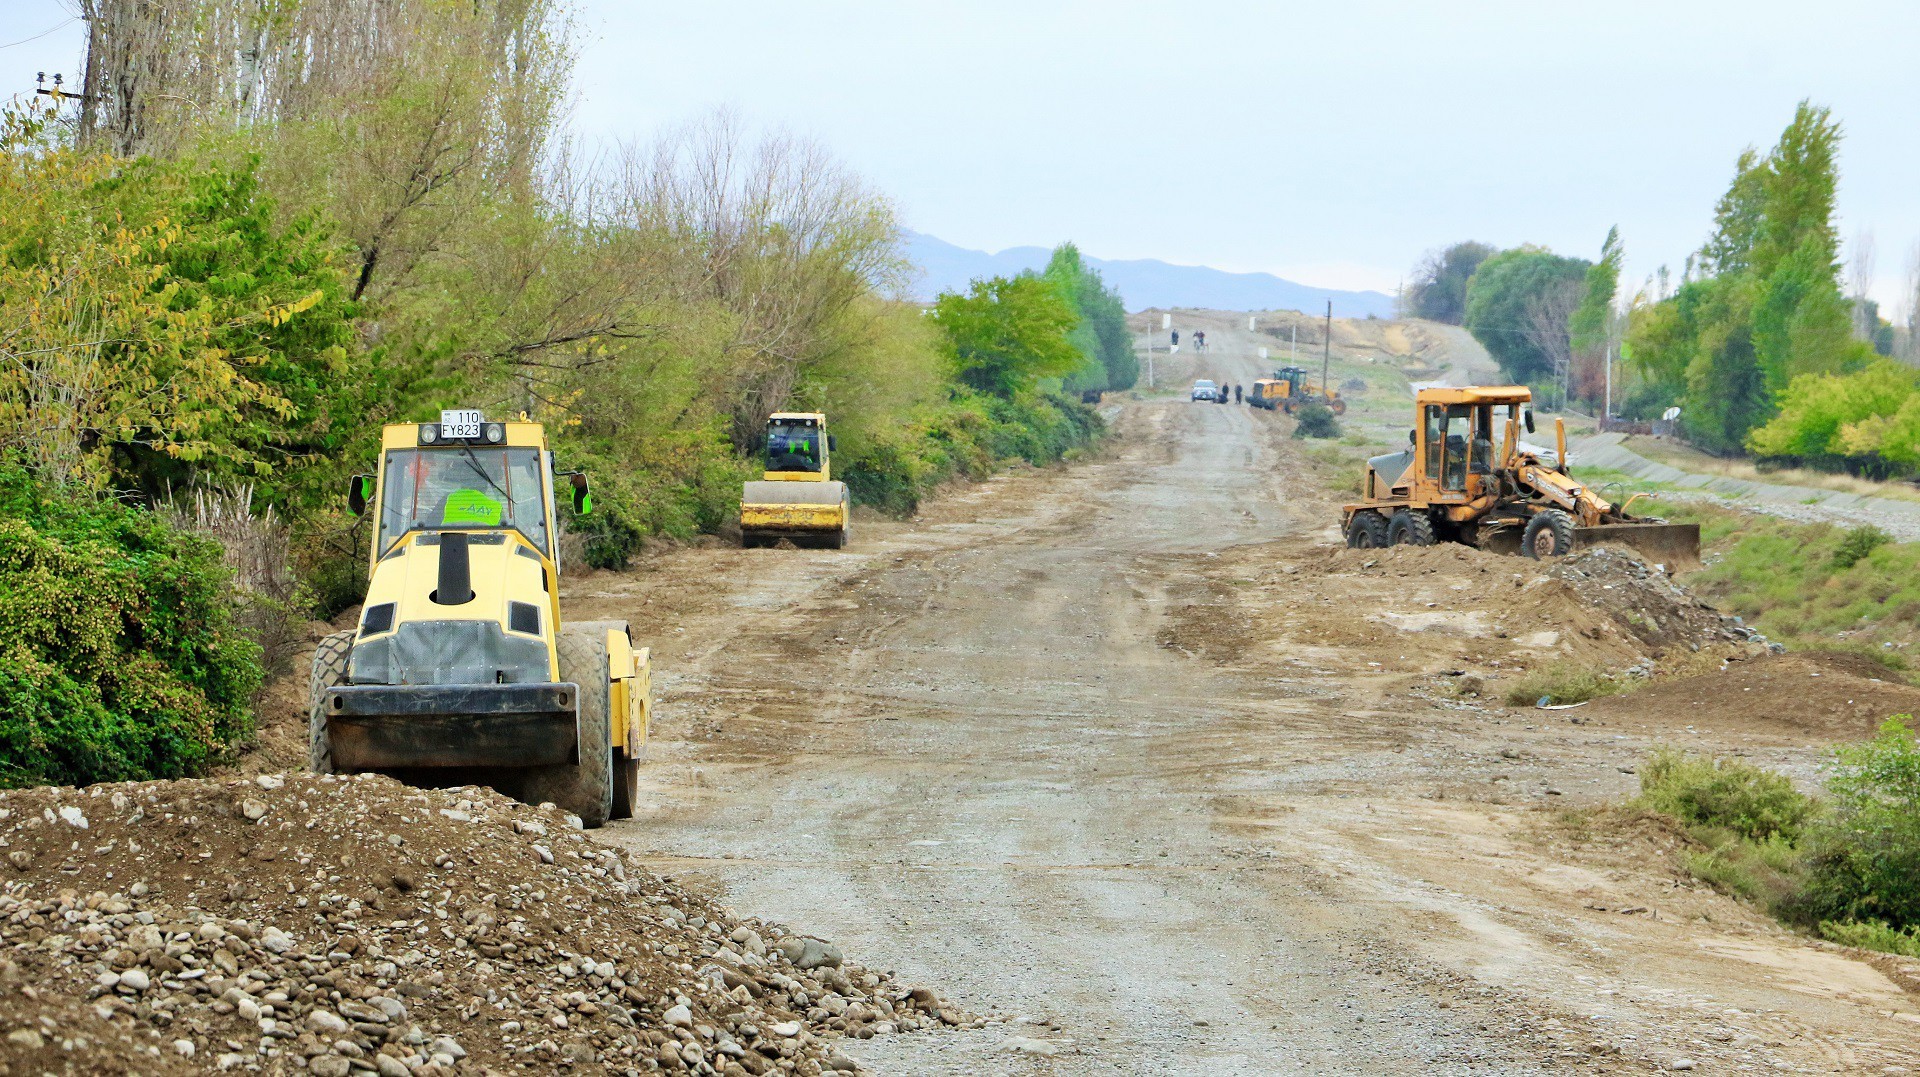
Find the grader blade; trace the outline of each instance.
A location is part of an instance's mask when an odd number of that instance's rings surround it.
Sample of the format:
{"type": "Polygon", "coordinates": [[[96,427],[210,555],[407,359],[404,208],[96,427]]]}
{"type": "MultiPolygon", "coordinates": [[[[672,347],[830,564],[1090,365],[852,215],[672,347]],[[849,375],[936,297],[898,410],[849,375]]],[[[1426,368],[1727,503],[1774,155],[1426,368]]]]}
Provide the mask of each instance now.
{"type": "Polygon", "coordinates": [[[1572,548],[1576,550],[1607,543],[1617,543],[1632,548],[1648,561],[1663,564],[1671,568],[1698,565],[1700,556],[1700,533],[1698,524],[1636,523],[1618,523],[1575,528],[1572,548]]]}

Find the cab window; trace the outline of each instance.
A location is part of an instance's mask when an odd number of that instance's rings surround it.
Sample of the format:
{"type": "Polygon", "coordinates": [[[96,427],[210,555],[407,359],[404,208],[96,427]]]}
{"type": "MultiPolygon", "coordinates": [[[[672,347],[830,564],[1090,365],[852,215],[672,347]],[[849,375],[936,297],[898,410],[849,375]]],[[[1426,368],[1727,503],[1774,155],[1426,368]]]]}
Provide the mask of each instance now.
{"type": "Polygon", "coordinates": [[[1446,408],[1441,405],[1429,405],[1424,411],[1424,427],[1423,446],[1426,476],[1430,479],[1439,480],[1442,474],[1442,457],[1446,427],[1446,408]]]}
{"type": "Polygon", "coordinates": [[[547,501],[538,449],[461,447],[424,450],[396,450],[386,453],[383,498],[379,520],[379,548],[384,555],[410,530],[517,530],[539,550],[551,556],[544,511],[547,501]]]}
{"type": "Polygon", "coordinates": [[[769,425],[766,455],[767,471],[802,472],[818,472],[822,470],[821,433],[817,427],[781,424],[769,425]]]}

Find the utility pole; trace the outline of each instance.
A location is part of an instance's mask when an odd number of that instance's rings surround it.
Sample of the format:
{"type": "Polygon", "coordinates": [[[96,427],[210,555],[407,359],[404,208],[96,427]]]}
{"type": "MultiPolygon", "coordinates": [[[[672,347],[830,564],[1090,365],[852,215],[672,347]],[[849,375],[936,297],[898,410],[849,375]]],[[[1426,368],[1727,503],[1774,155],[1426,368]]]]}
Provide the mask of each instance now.
{"type": "Polygon", "coordinates": [[[1290,324],[1290,352],[1289,357],[1291,366],[1297,366],[1297,320],[1290,324]]]}
{"type": "Polygon", "coordinates": [[[1322,390],[1331,400],[1329,382],[1330,364],[1331,318],[1332,300],[1328,299],[1325,327],[1326,332],[1323,349],[1323,367],[1322,390]]]}

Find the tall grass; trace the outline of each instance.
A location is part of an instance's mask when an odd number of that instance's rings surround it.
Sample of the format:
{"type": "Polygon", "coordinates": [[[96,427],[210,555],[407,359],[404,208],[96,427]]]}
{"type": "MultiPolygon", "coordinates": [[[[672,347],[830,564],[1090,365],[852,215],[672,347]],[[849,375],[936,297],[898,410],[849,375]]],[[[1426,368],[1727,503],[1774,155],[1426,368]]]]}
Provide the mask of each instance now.
{"type": "Polygon", "coordinates": [[[1887,659],[1891,668],[1903,666],[1898,653],[1920,642],[1920,543],[1893,541],[1877,528],[1847,528],[1825,523],[1806,524],[1659,495],[1643,510],[1676,522],[1699,523],[1706,565],[1685,578],[1692,590],[1724,611],[1741,616],[1771,638],[1795,649],[1844,649],[1887,659]]]}

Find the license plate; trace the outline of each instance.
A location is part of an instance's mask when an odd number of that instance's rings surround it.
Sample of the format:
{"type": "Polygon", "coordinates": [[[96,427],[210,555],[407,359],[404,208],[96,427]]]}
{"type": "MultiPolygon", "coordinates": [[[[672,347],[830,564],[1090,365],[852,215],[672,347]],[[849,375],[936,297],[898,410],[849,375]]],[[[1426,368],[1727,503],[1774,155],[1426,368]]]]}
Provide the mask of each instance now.
{"type": "Polygon", "coordinates": [[[441,437],[451,439],[471,439],[480,437],[484,415],[480,410],[468,409],[452,409],[441,411],[441,437]]]}

